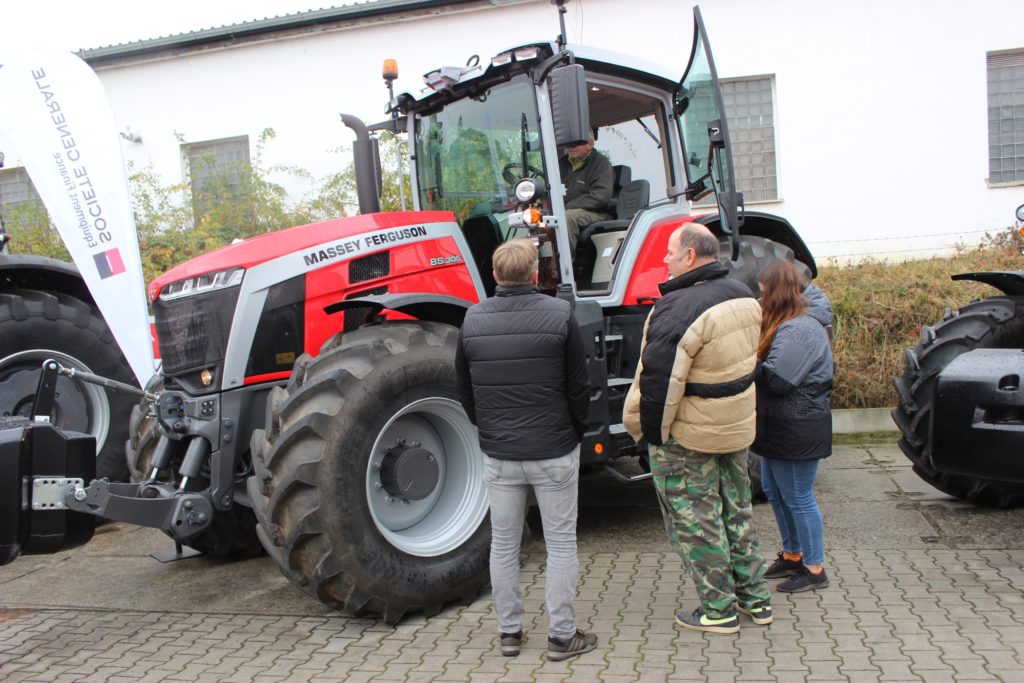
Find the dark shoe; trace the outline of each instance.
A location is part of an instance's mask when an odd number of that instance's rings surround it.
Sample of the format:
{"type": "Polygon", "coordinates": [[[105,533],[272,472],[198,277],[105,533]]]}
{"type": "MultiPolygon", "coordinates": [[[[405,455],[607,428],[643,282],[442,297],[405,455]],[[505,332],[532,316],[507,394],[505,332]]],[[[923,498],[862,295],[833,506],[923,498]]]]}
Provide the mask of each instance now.
{"type": "Polygon", "coordinates": [[[521,650],[521,646],[525,643],[527,639],[524,631],[521,630],[516,633],[501,633],[500,638],[500,647],[502,656],[518,656],[521,650]]]}
{"type": "Polygon", "coordinates": [[[829,580],[823,568],[819,574],[815,574],[805,569],[805,571],[795,575],[777,585],[776,590],[783,592],[792,593],[825,588],[829,587],[829,580]]]}
{"type": "Polygon", "coordinates": [[[692,613],[682,612],[676,612],[676,623],[688,629],[712,633],[727,634],[737,633],[740,629],[738,617],[735,612],[729,613],[721,617],[715,618],[710,617],[699,608],[692,613]]]}
{"type": "Polygon", "coordinates": [[[741,606],[737,607],[738,611],[749,616],[755,625],[767,625],[773,622],[773,617],[772,608],[769,603],[763,602],[754,605],[748,608],[741,606]]]}
{"type": "Polygon", "coordinates": [[[597,636],[578,629],[572,637],[565,639],[548,637],[548,646],[547,659],[554,661],[561,661],[594,650],[597,644],[597,636]]]}
{"type": "Polygon", "coordinates": [[[798,574],[806,570],[806,569],[801,559],[796,561],[785,559],[783,553],[777,553],[777,558],[767,569],[764,576],[765,579],[777,579],[784,578],[798,574]]]}

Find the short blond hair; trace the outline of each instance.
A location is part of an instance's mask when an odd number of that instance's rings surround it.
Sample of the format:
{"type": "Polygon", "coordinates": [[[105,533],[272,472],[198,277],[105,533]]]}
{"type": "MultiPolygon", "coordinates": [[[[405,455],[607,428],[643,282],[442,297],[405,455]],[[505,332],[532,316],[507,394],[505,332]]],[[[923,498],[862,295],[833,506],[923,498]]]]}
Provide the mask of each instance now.
{"type": "Polygon", "coordinates": [[[539,260],[537,247],[529,239],[520,238],[505,242],[497,247],[492,256],[495,279],[499,285],[508,286],[531,284],[533,280],[533,275],[537,272],[539,260]]]}

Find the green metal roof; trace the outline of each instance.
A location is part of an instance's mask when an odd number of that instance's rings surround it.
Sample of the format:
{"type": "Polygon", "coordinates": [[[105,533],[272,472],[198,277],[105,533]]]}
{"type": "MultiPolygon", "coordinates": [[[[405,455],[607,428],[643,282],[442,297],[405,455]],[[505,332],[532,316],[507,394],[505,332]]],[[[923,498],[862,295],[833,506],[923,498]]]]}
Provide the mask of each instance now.
{"type": "Polygon", "coordinates": [[[76,53],[94,68],[164,55],[179,53],[205,47],[223,47],[290,32],[297,32],[337,24],[347,24],[360,20],[404,12],[427,11],[465,5],[476,5],[482,7],[508,5],[537,0],[369,0],[336,7],[311,10],[167,36],[102,47],[84,49],[76,53]]]}

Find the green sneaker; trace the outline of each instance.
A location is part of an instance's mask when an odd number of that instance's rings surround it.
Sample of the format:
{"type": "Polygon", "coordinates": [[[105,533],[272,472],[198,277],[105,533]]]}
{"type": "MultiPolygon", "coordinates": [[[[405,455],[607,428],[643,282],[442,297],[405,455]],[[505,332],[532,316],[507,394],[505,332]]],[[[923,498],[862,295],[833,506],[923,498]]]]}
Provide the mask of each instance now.
{"type": "Polygon", "coordinates": [[[767,625],[772,623],[773,619],[772,606],[766,602],[762,602],[749,607],[737,606],[738,611],[750,617],[754,624],[761,625],[767,625]]]}
{"type": "Polygon", "coordinates": [[[693,630],[722,634],[730,634],[737,633],[740,628],[737,614],[732,612],[716,618],[708,616],[702,609],[698,609],[691,613],[683,612],[676,612],[676,623],[685,628],[693,630]]]}

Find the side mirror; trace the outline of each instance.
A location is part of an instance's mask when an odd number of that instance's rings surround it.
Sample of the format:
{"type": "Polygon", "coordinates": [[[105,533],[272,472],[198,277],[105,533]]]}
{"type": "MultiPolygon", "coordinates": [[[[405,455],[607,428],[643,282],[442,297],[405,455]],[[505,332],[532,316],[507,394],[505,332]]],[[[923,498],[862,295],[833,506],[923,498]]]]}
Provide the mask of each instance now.
{"type": "Polygon", "coordinates": [[[589,106],[584,69],[580,64],[571,64],[553,68],[549,76],[553,124],[556,145],[560,147],[577,145],[588,141],[590,131],[589,106]]]}

